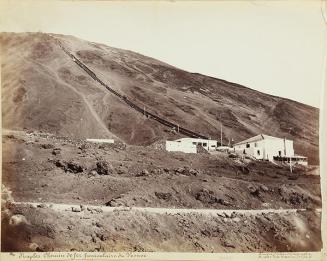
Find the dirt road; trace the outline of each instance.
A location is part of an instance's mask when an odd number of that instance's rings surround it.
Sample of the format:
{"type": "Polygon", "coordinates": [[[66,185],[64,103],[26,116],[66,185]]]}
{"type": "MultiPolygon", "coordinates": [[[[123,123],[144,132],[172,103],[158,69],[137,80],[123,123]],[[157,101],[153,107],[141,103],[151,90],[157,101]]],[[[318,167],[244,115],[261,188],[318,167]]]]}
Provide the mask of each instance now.
{"type": "Polygon", "coordinates": [[[232,252],[309,251],[321,249],[320,226],[321,215],[318,210],[284,209],[249,210],[182,209],[138,207],[132,208],[69,204],[58,204],[31,202],[17,202],[9,205],[8,211],[3,212],[2,225],[3,233],[7,235],[2,249],[9,251],[105,251],[109,252],[120,251],[139,251],[220,252],[232,252]]]}
{"type": "MultiPolygon", "coordinates": [[[[160,214],[174,214],[185,213],[189,214],[194,213],[206,215],[227,215],[229,216],[233,214],[251,215],[255,215],[269,213],[281,214],[282,213],[294,213],[298,211],[306,211],[306,209],[233,209],[197,209],[169,208],[162,208],[140,207],[115,207],[92,205],[64,204],[37,202],[16,202],[13,204],[20,205],[30,205],[36,207],[48,207],[58,211],[68,211],[73,209],[78,210],[82,208],[89,210],[97,210],[101,212],[127,211],[137,211],[153,213],[160,214]]],[[[317,212],[321,212],[320,207],[314,210],[317,212]]]]}

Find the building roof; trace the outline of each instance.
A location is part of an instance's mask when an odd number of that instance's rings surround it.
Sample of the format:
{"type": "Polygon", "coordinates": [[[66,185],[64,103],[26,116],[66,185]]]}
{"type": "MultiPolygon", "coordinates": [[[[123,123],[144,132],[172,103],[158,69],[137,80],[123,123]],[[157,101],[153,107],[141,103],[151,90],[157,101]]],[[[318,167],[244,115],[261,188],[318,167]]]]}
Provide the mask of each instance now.
{"type": "MultiPolygon", "coordinates": [[[[239,145],[243,144],[248,143],[259,141],[266,139],[284,139],[282,138],[271,136],[264,134],[260,134],[258,135],[257,135],[248,139],[242,141],[235,144],[233,145],[239,145]]],[[[286,140],[288,140],[287,138],[286,140]]]]}
{"type": "Polygon", "coordinates": [[[198,142],[205,141],[218,141],[216,140],[208,139],[194,138],[186,137],[188,138],[181,138],[174,141],[186,141],[188,140],[191,141],[189,140],[194,141],[200,141],[198,142]]]}

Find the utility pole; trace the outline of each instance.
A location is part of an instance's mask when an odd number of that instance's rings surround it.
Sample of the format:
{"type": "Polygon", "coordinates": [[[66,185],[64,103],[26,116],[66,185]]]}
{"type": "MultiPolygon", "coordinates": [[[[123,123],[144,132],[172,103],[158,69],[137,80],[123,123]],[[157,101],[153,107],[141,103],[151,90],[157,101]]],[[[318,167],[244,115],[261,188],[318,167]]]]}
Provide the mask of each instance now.
{"type": "Polygon", "coordinates": [[[292,157],[290,157],[290,171],[292,174],[292,157]]]}
{"type": "Polygon", "coordinates": [[[286,158],[286,138],[284,136],[284,155],[286,158]]]}
{"type": "Polygon", "coordinates": [[[222,123],[221,121],[221,124],[220,128],[221,126],[220,131],[220,135],[221,133],[220,138],[220,144],[222,147],[222,123]]]}

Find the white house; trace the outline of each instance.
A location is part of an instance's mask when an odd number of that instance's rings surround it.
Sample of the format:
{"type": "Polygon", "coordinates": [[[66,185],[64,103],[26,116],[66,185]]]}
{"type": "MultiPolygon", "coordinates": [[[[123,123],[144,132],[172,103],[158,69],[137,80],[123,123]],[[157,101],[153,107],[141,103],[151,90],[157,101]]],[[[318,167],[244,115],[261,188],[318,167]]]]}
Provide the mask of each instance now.
{"type": "Polygon", "coordinates": [[[173,141],[166,141],[166,150],[169,151],[176,151],[188,153],[197,153],[197,146],[201,146],[208,151],[216,150],[218,144],[216,140],[212,140],[193,138],[183,138],[173,141]]]}
{"type": "Polygon", "coordinates": [[[261,134],[237,143],[233,145],[234,151],[249,155],[257,159],[262,159],[272,161],[277,160],[281,160],[290,162],[291,161],[296,162],[300,164],[307,165],[307,158],[302,156],[294,155],[293,141],[288,139],[269,136],[264,134],[261,134]]]}

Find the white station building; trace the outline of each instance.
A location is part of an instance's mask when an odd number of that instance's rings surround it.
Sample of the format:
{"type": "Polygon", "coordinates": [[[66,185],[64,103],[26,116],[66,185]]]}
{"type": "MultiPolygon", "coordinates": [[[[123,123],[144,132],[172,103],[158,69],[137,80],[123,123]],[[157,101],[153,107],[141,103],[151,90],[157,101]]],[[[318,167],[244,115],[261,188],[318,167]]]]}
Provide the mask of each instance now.
{"type": "Polygon", "coordinates": [[[307,158],[302,156],[296,155],[294,154],[293,141],[288,139],[269,136],[264,134],[261,134],[237,143],[233,147],[235,152],[237,152],[249,155],[257,159],[267,160],[272,161],[284,161],[298,163],[303,165],[307,165],[307,158]]]}
{"type": "Polygon", "coordinates": [[[218,147],[218,143],[217,140],[212,140],[193,138],[183,138],[173,141],[166,141],[166,150],[172,152],[176,151],[180,152],[189,153],[197,153],[197,146],[202,146],[205,150],[210,151],[214,151],[218,147]]]}

